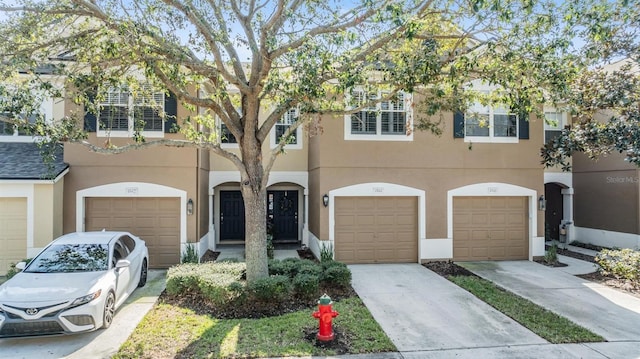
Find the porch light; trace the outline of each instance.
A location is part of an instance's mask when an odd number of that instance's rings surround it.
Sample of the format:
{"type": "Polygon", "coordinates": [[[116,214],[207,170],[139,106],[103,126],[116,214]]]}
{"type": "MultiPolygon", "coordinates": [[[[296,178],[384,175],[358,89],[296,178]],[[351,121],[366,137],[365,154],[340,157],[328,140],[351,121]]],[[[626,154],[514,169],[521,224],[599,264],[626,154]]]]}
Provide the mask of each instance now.
{"type": "Polygon", "coordinates": [[[538,200],[538,209],[541,211],[545,211],[546,209],[546,200],[544,195],[541,195],[538,200]]]}
{"type": "Polygon", "coordinates": [[[187,203],[187,215],[192,215],[194,210],[194,203],[192,199],[190,198],[187,203]]]}
{"type": "Polygon", "coordinates": [[[326,194],[324,194],[322,198],[323,204],[326,208],[328,206],[329,202],[329,196],[326,194]]]}

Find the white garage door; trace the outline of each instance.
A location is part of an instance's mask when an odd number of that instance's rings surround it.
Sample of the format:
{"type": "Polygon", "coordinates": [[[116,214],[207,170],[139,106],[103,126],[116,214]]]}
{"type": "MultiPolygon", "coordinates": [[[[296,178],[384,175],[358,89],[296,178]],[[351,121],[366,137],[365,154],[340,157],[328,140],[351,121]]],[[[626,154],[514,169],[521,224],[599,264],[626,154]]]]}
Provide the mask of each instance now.
{"type": "Polygon", "coordinates": [[[11,263],[16,263],[27,256],[27,198],[0,198],[0,275],[5,275],[11,263]]]}

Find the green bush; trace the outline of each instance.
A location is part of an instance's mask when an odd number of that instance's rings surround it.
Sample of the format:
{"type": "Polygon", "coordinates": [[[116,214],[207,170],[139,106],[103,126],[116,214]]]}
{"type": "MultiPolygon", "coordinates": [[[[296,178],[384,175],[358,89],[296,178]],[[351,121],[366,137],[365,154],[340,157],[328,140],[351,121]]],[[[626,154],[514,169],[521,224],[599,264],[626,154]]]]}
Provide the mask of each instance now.
{"type": "MultiPolygon", "coordinates": [[[[19,271],[15,267],[17,263],[11,263],[10,266],[9,270],[7,271],[6,278],[7,280],[11,278],[16,275],[19,271]]],[[[24,259],[20,262],[26,262],[27,264],[33,259],[31,258],[26,258],[28,259],[24,259]]]]}
{"type": "Polygon", "coordinates": [[[269,277],[261,278],[254,281],[248,288],[253,298],[259,301],[268,302],[279,302],[287,298],[291,293],[291,286],[289,277],[282,275],[275,275],[269,277]]]}
{"type": "Polygon", "coordinates": [[[544,256],[544,261],[549,264],[555,264],[558,262],[557,251],[558,248],[556,244],[553,244],[546,252],[544,256]]]}
{"type": "Polygon", "coordinates": [[[185,250],[182,254],[181,258],[181,262],[184,263],[199,263],[199,257],[194,243],[187,243],[185,250]]]}
{"type": "Polygon", "coordinates": [[[631,280],[635,286],[640,286],[640,251],[629,249],[610,250],[604,249],[595,258],[595,262],[600,266],[599,271],[605,275],[611,275],[617,278],[631,280]]]}
{"type": "Polygon", "coordinates": [[[333,261],[333,245],[334,244],[331,243],[327,244],[322,244],[320,250],[320,256],[321,262],[324,262],[333,261]]]}
{"type": "Polygon", "coordinates": [[[301,272],[294,277],[292,282],[294,291],[297,295],[303,298],[308,298],[312,297],[317,296],[319,288],[319,274],[314,274],[301,272]]]}
{"type": "Polygon", "coordinates": [[[293,278],[302,271],[309,272],[319,273],[321,270],[318,264],[310,260],[302,260],[298,258],[288,258],[281,261],[277,260],[269,260],[269,275],[281,275],[293,278]]]}
{"type": "Polygon", "coordinates": [[[334,287],[344,288],[348,287],[351,283],[351,273],[347,266],[343,263],[334,261],[330,261],[326,262],[323,262],[323,271],[320,279],[323,284],[327,286],[334,287]]]}
{"type": "Polygon", "coordinates": [[[215,304],[219,305],[236,298],[242,295],[243,290],[239,290],[238,285],[243,286],[238,283],[242,278],[246,265],[242,263],[223,262],[225,263],[212,263],[196,264],[188,263],[179,265],[172,267],[168,270],[166,284],[166,290],[169,295],[179,296],[190,293],[202,295],[203,298],[215,304]]]}

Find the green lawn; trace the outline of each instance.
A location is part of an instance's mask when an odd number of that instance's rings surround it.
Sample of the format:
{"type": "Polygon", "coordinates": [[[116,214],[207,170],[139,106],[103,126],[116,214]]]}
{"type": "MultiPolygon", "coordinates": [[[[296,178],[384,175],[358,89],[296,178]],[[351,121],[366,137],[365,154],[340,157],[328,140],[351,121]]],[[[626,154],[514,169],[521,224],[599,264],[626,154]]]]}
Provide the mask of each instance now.
{"type": "Polygon", "coordinates": [[[532,302],[496,286],[492,282],[473,276],[449,276],[450,280],[473,294],[477,297],[513,319],[543,338],[552,343],[570,343],[599,342],[606,341],[602,337],[532,302]]]}
{"type": "MultiPolygon", "coordinates": [[[[206,315],[199,315],[190,310],[172,305],[160,303],[146,316],[129,339],[123,345],[113,358],[148,358],[171,357],[218,358],[234,358],[327,355],[336,355],[335,351],[314,346],[314,340],[305,339],[308,333],[315,332],[318,322],[312,315],[313,309],[305,310],[276,317],[257,319],[237,319],[225,320],[206,315]]],[[[395,347],[372,317],[362,302],[357,298],[350,298],[334,303],[334,308],[341,314],[333,320],[336,331],[343,333],[341,341],[347,344],[349,353],[361,353],[395,351],[395,347]]]]}

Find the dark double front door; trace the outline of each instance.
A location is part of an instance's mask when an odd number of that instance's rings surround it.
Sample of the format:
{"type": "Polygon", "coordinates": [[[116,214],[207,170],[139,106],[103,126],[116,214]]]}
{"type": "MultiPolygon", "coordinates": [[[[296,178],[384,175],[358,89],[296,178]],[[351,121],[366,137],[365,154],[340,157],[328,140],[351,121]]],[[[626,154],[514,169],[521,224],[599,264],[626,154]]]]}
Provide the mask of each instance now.
{"type": "MultiPolygon", "coordinates": [[[[298,241],[298,190],[288,190],[286,191],[268,191],[267,196],[267,222],[270,227],[276,241],[298,241]]],[[[220,191],[220,240],[245,240],[245,214],[243,198],[240,191],[220,191]]]]}

